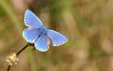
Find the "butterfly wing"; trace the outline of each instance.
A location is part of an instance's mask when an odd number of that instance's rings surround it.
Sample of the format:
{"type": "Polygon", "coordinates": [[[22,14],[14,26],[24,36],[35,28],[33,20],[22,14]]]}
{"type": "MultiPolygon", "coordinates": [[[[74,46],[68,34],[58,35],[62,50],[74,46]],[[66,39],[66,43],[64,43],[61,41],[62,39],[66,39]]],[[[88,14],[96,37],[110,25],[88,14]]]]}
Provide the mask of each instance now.
{"type": "Polygon", "coordinates": [[[39,18],[32,12],[30,10],[26,10],[25,15],[25,16],[24,20],[26,25],[32,27],[39,28],[39,29],[43,27],[43,25],[39,18]]]}
{"type": "Polygon", "coordinates": [[[47,34],[48,37],[50,37],[53,43],[53,46],[58,46],[64,44],[68,39],[63,35],[53,30],[47,30],[46,34],[47,34]]]}
{"type": "Polygon", "coordinates": [[[36,28],[30,27],[26,28],[23,32],[23,37],[28,41],[26,42],[34,43],[35,40],[38,36],[40,32],[40,30],[36,28]]]}
{"type": "Polygon", "coordinates": [[[40,51],[44,52],[48,50],[50,43],[50,41],[48,37],[44,34],[43,33],[40,37],[40,39],[39,37],[35,44],[36,49],[38,49],[40,51]]]}

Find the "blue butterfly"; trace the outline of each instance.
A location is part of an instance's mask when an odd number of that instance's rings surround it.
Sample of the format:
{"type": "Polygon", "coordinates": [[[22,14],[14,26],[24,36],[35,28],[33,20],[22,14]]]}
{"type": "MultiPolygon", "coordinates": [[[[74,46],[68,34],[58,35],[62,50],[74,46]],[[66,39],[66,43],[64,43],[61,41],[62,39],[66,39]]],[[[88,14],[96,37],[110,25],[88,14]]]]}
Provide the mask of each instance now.
{"type": "Polygon", "coordinates": [[[39,18],[32,12],[30,10],[26,10],[25,15],[24,22],[25,20],[25,25],[29,27],[27,28],[23,31],[23,36],[27,42],[32,43],[34,43],[35,48],[39,50],[40,51],[44,52],[47,51],[50,45],[50,41],[49,38],[52,40],[53,46],[58,46],[64,44],[68,39],[63,35],[53,30],[48,30],[47,27],[43,27],[43,25],[39,18]]]}

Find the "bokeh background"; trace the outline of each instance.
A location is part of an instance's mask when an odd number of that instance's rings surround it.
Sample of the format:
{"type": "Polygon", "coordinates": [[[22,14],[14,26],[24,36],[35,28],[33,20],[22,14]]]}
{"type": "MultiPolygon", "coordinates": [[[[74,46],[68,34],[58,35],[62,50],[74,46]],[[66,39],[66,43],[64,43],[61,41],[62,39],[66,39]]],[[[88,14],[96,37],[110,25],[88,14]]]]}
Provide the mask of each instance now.
{"type": "Polygon", "coordinates": [[[8,64],[6,61],[6,57],[12,52],[17,52],[24,47],[27,43],[23,37],[22,34],[23,31],[26,27],[24,21],[24,16],[26,9],[28,9],[35,13],[41,20],[43,22],[44,26],[48,26],[48,28],[55,30],[61,33],[67,37],[68,38],[68,42],[62,45],[57,47],[53,47],[51,41],[51,45],[48,51],[44,52],[41,52],[37,50],[34,50],[33,47],[29,47],[26,49],[18,56],[19,60],[18,64],[12,66],[10,71],[113,71],[113,0],[0,0],[0,71],[6,71],[8,66],[8,64]]]}

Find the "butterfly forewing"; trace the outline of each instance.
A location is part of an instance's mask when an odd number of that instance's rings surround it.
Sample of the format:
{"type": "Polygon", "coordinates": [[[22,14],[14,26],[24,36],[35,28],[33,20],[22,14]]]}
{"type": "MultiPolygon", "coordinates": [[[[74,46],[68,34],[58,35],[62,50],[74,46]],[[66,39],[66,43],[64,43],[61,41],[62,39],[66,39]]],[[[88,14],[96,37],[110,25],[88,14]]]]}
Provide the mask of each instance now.
{"type": "Polygon", "coordinates": [[[64,44],[67,40],[67,38],[63,35],[55,31],[51,30],[47,30],[46,35],[47,33],[47,36],[51,38],[52,41],[54,46],[58,46],[64,44]]]}
{"type": "Polygon", "coordinates": [[[32,27],[39,28],[39,29],[43,27],[43,25],[39,18],[32,12],[30,10],[26,10],[25,15],[25,16],[24,20],[26,25],[32,27]]]}

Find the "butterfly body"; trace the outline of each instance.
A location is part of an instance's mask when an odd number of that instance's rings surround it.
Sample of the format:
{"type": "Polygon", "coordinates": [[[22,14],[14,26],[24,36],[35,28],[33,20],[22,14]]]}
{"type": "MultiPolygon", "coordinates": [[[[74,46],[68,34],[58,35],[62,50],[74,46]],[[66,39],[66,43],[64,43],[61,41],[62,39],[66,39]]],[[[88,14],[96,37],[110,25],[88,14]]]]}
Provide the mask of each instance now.
{"type": "Polygon", "coordinates": [[[41,38],[40,37],[43,35],[46,35],[47,28],[45,27],[43,27],[41,28],[39,33],[35,39],[36,40],[32,43],[36,43],[37,40],[41,38]]]}
{"type": "Polygon", "coordinates": [[[45,34],[47,30],[46,26],[45,28],[44,26],[41,30],[40,34],[45,34]]]}
{"type": "Polygon", "coordinates": [[[63,35],[53,30],[50,30],[46,28],[48,27],[43,27],[43,25],[39,18],[32,12],[30,10],[26,10],[25,17],[24,22],[25,20],[25,25],[26,25],[29,27],[27,28],[23,31],[23,36],[26,40],[26,41],[30,43],[34,43],[34,45],[36,48],[37,49],[40,51],[44,52],[48,50],[50,43],[50,38],[52,40],[53,44],[53,46],[58,46],[64,44],[67,40],[67,38],[63,35]]]}

